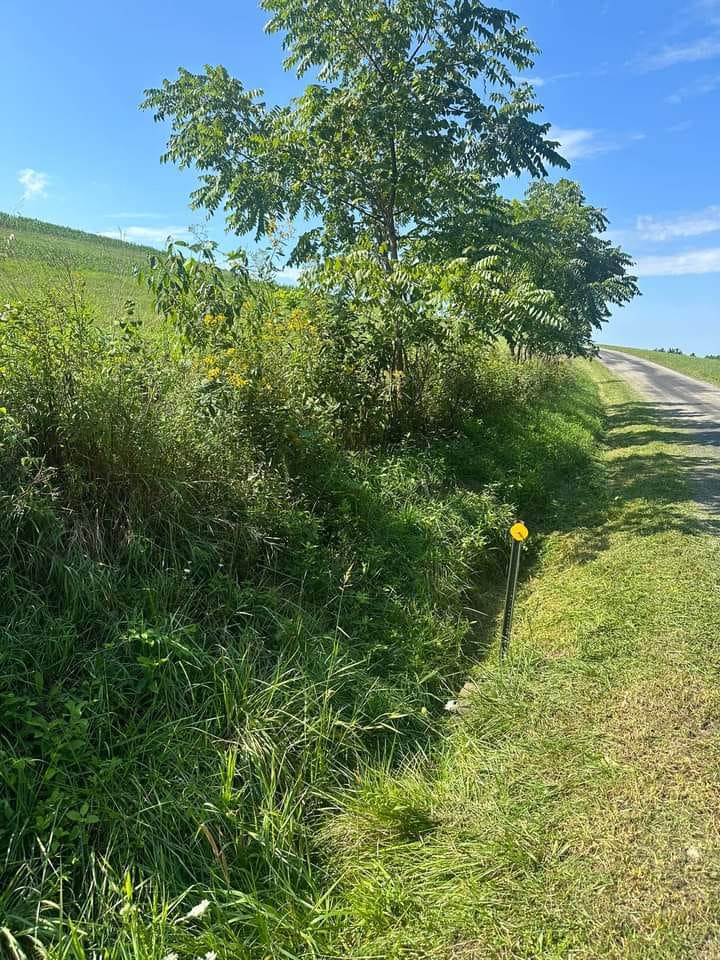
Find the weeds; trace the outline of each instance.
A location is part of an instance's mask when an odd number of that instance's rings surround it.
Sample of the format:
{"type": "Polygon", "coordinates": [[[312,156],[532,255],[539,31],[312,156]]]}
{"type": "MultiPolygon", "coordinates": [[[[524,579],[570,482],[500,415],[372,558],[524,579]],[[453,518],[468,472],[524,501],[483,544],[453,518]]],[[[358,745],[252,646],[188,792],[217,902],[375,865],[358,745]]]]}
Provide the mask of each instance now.
{"type": "MultiPolygon", "coordinates": [[[[167,956],[320,957],[346,919],[323,825],[364,769],[395,769],[413,745],[429,743],[441,724],[442,704],[482,648],[484,632],[473,621],[493,614],[492,583],[504,564],[504,532],[517,502],[535,515],[551,510],[558,477],[582,469],[591,447],[572,378],[487,353],[476,375],[478,418],[386,447],[350,447],[337,407],[317,390],[326,369],[316,348],[322,320],[279,292],[272,322],[226,333],[204,323],[201,344],[145,337],[141,328],[102,326],[82,294],[6,306],[0,319],[0,620],[1,914],[18,942],[29,932],[50,946],[52,958],[161,958],[167,956]],[[223,347],[216,377],[209,375],[207,356],[223,347]],[[530,457],[540,447],[546,452],[540,467],[530,457]]],[[[367,788],[374,836],[422,839],[434,824],[425,795],[409,771],[401,787],[383,798],[367,788]]],[[[391,911],[396,894],[388,887],[383,910],[391,911]]]]}

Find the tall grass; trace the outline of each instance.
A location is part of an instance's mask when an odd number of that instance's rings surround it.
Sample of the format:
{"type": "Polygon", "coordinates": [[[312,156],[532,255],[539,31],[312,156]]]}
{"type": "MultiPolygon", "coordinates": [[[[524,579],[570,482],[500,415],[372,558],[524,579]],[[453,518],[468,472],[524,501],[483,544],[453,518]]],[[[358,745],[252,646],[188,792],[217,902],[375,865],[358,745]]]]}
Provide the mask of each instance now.
{"type": "Polygon", "coordinates": [[[717,518],[698,511],[694,495],[706,503],[708,479],[718,470],[689,415],[684,437],[676,415],[666,418],[599,363],[575,396],[590,412],[602,401],[607,431],[602,460],[588,468],[565,500],[570,522],[545,541],[541,562],[520,595],[509,660],[477,665],[462,713],[448,723],[445,737],[397,765],[372,765],[342,797],[338,813],[323,824],[323,838],[341,881],[336,891],[346,916],[332,955],[348,958],[463,958],[654,960],[713,956],[720,941],[720,922],[717,909],[718,835],[717,757],[720,744],[718,532],[717,518]]]}
{"type": "MultiPolygon", "coordinates": [[[[442,723],[442,704],[481,652],[505,558],[505,528],[520,507],[530,523],[552,514],[558,489],[588,457],[583,408],[576,406],[572,376],[556,368],[517,365],[490,349],[477,352],[475,417],[442,422],[392,446],[349,445],[335,405],[316,389],[326,372],[314,365],[316,327],[299,316],[294,294],[278,294],[260,363],[205,343],[193,346],[103,324],[81,295],[65,291],[7,307],[0,318],[0,870],[0,915],[18,938],[32,931],[61,959],[197,957],[210,951],[236,958],[320,957],[344,922],[321,827],[363,770],[392,767],[411,749],[428,742],[442,723]]],[[[412,830],[423,829],[408,809],[412,830]]]]}

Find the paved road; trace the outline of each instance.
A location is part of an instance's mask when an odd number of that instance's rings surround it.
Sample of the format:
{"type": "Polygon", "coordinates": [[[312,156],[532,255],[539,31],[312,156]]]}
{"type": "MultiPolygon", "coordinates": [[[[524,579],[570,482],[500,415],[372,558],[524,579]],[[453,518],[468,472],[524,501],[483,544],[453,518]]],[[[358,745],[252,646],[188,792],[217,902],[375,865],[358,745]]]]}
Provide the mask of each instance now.
{"type": "Polygon", "coordinates": [[[602,349],[599,357],[605,365],[628,381],[643,396],[657,404],[660,413],[670,413],[674,416],[680,414],[687,419],[687,427],[707,431],[705,442],[720,444],[720,388],[706,384],[647,360],[627,354],[602,349]]]}
{"type": "Polygon", "coordinates": [[[720,424],[720,388],[703,383],[647,360],[624,353],[601,349],[600,360],[614,373],[628,381],[644,399],[645,413],[665,429],[656,439],[680,445],[689,478],[692,482],[698,503],[715,517],[720,516],[720,424]]]}

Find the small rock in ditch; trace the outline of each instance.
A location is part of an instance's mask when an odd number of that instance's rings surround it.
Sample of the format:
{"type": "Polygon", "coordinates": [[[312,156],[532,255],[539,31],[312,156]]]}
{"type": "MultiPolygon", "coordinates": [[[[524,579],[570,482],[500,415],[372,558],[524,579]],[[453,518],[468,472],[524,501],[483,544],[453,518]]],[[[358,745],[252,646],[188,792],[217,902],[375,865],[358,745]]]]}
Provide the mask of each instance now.
{"type": "Polygon", "coordinates": [[[469,710],[472,696],[478,692],[478,688],[476,683],[472,681],[467,681],[463,686],[458,695],[457,699],[449,700],[445,706],[445,710],[451,713],[460,714],[469,710]]]}

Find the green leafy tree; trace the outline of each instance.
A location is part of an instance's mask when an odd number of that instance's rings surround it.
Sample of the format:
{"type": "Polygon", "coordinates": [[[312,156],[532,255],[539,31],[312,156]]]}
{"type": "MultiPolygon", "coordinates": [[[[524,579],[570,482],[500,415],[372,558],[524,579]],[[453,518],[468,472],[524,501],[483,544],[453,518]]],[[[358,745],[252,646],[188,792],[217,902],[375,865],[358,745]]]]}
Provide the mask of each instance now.
{"type": "MultiPolygon", "coordinates": [[[[289,263],[314,266],[312,281],[333,303],[332,368],[353,370],[363,385],[352,406],[338,399],[364,423],[382,416],[384,438],[395,438],[415,429],[446,370],[457,369],[459,356],[472,357],[476,344],[505,337],[516,355],[586,353],[593,328],[607,315],[607,304],[631,295],[622,270],[629,262],[619,250],[612,254],[594,235],[605,223],[602,214],[551,185],[539,186],[522,206],[500,198],[496,184],[511,173],[543,178],[551,165],[567,166],[549,137],[550,125],[534,119],[540,109],[530,85],[516,82],[517,74],[531,67],[536,50],[514,13],[471,0],[261,0],[271,17],[267,29],[283,35],[286,68],[310,79],[303,93],[286,105],[268,107],[261,91],[248,89],[219,65],[195,74],[181,68],[178,77],[146,92],[145,107],[171,126],[164,161],[199,171],[200,183],[192,198],[195,207],[224,211],[231,231],[276,239],[293,225],[299,235],[289,263]]],[[[195,306],[183,286],[187,265],[180,263],[182,275],[168,280],[173,298],[180,284],[183,308],[195,306]]]]}
{"type": "Polygon", "coordinates": [[[610,317],[612,306],[623,306],[639,294],[637,278],[631,274],[632,260],[628,254],[602,236],[609,226],[605,211],[588,204],[579,184],[563,178],[557,184],[540,180],[529,187],[525,200],[514,204],[517,234],[515,252],[510,261],[510,276],[515,289],[533,293],[524,298],[525,308],[507,316],[507,323],[502,332],[515,355],[589,355],[593,353],[592,337],[610,317]]]}
{"type": "Polygon", "coordinates": [[[515,83],[515,74],[532,66],[536,49],[513,13],[470,0],[263,0],[262,7],[271,14],[268,30],[283,33],[287,68],[316,77],[299,97],[286,106],[267,107],[260,91],[249,90],[222,67],[207,67],[203,75],[181,70],[177,78],[147,92],[144,106],[172,124],[165,160],[200,170],[201,182],[192,199],[196,207],[226,210],[229,227],[237,233],[272,234],[280,221],[298,223],[301,233],[290,262],[305,263],[319,256],[335,256],[360,247],[371,251],[388,270],[407,251],[420,258],[426,249],[435,252],[444,237],[463,235],[484,215],[498,178],[511,174],[545,175],[548,165],[566,165],[548,136],[550,125],[532,120],[540,108],[529,85],[515,83]]]}
{"type": "Polygon", "coordinates": [[[171,323],[189,345],[201,342],[208,332],[202,324],[208,315],[224,326],[230,326],[243,304],[248,292],[248,270],[245,256],[240,252],[232,252],[225,270],[220,267],[216,259],[217,245],[211,241],[200,241],[190,244],[183,241],[168,242],[167,249],[161,254],[152,254],[148,259],[148,268],[144,271],[135,271],[139,281],[147,286],[152,298],[155,311],[171,323]]]}

